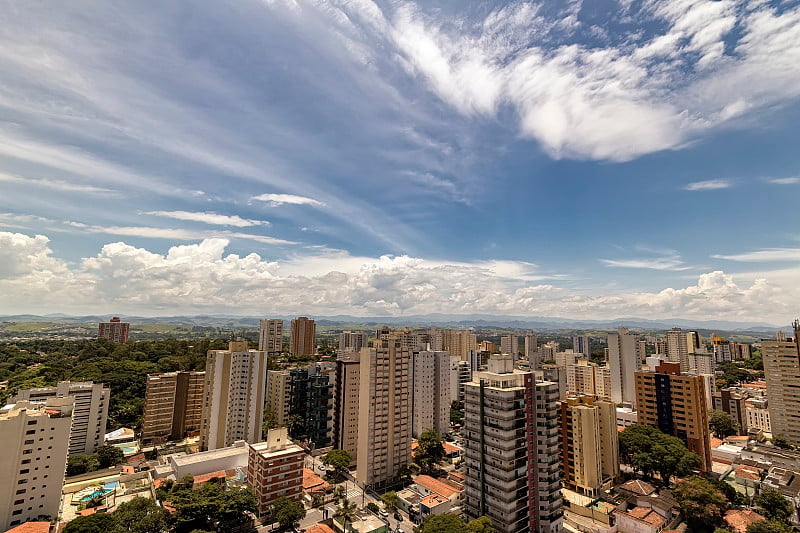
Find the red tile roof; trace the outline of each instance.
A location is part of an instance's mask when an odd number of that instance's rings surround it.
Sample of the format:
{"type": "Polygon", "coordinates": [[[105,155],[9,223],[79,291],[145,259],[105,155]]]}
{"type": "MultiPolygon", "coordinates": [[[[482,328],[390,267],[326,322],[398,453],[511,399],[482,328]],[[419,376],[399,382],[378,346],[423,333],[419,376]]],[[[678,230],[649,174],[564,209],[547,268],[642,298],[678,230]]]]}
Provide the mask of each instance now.
{"type": "Polygon", "coordinates": [[[207,482],[213,478],[217,478],[226,479],[226,470],[221,470],[219,471],[211,472],[206,474],[202,474],[197,476],[194,476],[193,481],[193,488],[203,484],[207,482]]]}
{"type": "Polygon", "coordinates": [[[307,533],[335,533],[335,531],[325,524],[319,523],[315,524],[305,531],[307,533]]]}
{"type": "Polygon", "coordinates": [[[657,528],[662,526],[665,522],[664,518],[650,508],[640,507],[636,507],[623,513],[637,520],[644,522],[657,528]]]}
{"type": "Polygon", "coordinates": [[[414,480],[417,484],[431,491],[442,495],[446,498],[450,498],[461,491],[442,481],[427,475],[419,475],[414,480]]]}
{"type": "Polygon", "coordinates": [[[751,510],[728,510],[724,517],[725,522],[734,533],[745,533],[749,525],[754,522],[765,520],[765,517],[751,510]]]}
{"type": "Polygon", "coordinates": [[[637,494],[641,495],[646,496],[653,494],[656,490],[652,485],[643,481],[639,480],[631,480],[619,486],[619,489],[628,491],[637,494]]]}
{"type": "Polygon", "coordinates": [[[35,522],[27,522],[6,531],[6,533],[49,533],[51,524],[48,522],[40,521],[35,522]]]}
{"type": "Polygon", "coordinates": [[[309,469],[305,468],[303,470],[303,477],[302,486],[304,491],[309,492],[324,491],[329,485],[326,481],[309,469]]]}

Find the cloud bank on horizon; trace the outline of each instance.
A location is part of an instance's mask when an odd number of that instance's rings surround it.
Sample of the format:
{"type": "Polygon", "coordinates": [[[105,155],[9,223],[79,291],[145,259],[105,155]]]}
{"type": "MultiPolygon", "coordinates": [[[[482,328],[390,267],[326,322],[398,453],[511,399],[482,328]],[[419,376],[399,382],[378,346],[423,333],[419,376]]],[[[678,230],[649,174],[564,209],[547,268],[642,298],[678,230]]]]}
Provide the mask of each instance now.
{"type": "Polygon", "coordinates": [[[423,3],[397,0],[244,0],[223,4],[182,0],[155,6],[112,0],[92,6],[23,4],[10,11],[0,33],[0,307],[6,312],[120,309],[125,312],[165,309],[336,314],[497,313],[596,318],[619,315],[768,319],[781,324],[800,312],[800,236],[797,229],[800,116],[800,5],[791,1],[658,0],[423,3]]]}

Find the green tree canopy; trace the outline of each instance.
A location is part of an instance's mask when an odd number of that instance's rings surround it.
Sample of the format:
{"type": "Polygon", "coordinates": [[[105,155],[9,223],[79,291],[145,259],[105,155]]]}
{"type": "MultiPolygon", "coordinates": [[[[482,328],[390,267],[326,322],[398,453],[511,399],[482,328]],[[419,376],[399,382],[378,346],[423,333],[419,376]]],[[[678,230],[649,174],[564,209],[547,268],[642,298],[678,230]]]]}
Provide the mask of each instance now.
{"type": "Polygon", "coordinates": [[[349,467],[352,460],[350,455],[347,451],[339,449],[333,449],[326,453],[323,459],[323,464],[324,464],[333,468],[337,471],[341,471],[349,467]]]}
{"type": "Polygon", "coordinates": [[[462,425],[464,421],[464,413],[465,407],[463,402],[456,400],[451,403],[450,414],[450,423],[455,424],[462,425]]]}
{"type": "Polygon", "coordinates": [[[633,424],[620,433],[619,437],[621,458],[648,477],[655,472],[659,474],[663,482],[668,486],[673,476],[686,476],[693,472],[699,465],[699,459],[697,455],[689,451],[679,438],[666,434],[651,426],[644,424],[633,424]]]}
{"type": "Polygon", "coordinates": [[[773,489],[764,489],[756,497],[754,501],[762,513],[767,519],[781,521],[787,521],[793,515],[793,509],[792,505],[783,495],[780,491],[773,489]]]}
{"type": "Polygon", "coordinates": [[[432,515],[425,519],[419,527],[414,530],[418,533],[467,533],[466,525],[462,519],[455,515],[444,514],[440,515],[432,515]]]}
{"type": "Polygon", "coordinates": [[[122,463],[125,459],[122,450],[114,446],[108,445],[103,445],[97,448],[97,453],[98,463],[100,468],[107,468],[122,463]]]}
{"type": "Polygon", "coordinates": [[[357,506],[345,498],[337,508],[334,513],[333,518],[345,525],[352,522],[357,519],[357,506]]]}
{"type": "Polygon", "coordinates": [[[250,515],[257,512],[256,498],[250,488],[227,488],[224,481],[216,478],[209,481],[198,489],[192,489],[192,476],[185,476],[174,484],[166,497],[175,509],[175,533],[183,533],[198,529],[214,531],[221,533],[236,530],[252,522],[250,515]]]}
{"type": "Polygon", "coordinates": [[[420,466],[423,472],[431,473],[436,468],[436,464],[444,458],[445,453],[443,445],[443,440],[436,430],[432,428],[423,432],[418,439],[417,444],[417,448],[414,454],[414,462],[420,466]]]}
{"type": "Polygon", "coordinates": [[[100,513],[97,513],[87,516],[78,517],[68,523],[64,528],[63,533],[117,533],[118,531],[116,523],[113,514],[100,513]]]}
{"type": "Polygon", "coordinates": [[[280,525],[285,527],[291,525],[305,517],[306,513],[305,509],[300,503],[291,500],[285,497],[280,497],[272,504],[274,517],[280,525]]]}
{"type": "Polygon", "coordinates": [[[133,533],[160,533],[168,529],[169,513],[164,509],[158,506],[155,501],[150,498],[137,497],[129,501],[119,505],[112,515],[118,527],[123,531],[133,533]]]}
{"type": "Polygon", "coordinates": [[[673,489],[673,495],[680,506],[683,517],[693,532],[712,532],[716,526],[722,525],[724,514],[728,507],[728,503],[724,495],[711,483],[705,479],[697,476],[676,483],[673,489]]]}
{"type": "Polygon", "coordinates": [[[776,520],[761,520],[750,524],[747,528],[746,533],[793,533],[794,530],[785,522],[783,522],[776,520]]]}
{"type": "Polygon", "coordinates": [[[492,524],[490,518],[486,516],[481,516],[481,517],[471,520],[466,524],[466,530],[470,533],[495,533],[496,531],[492,524]]]}
{"type": "Polygon", "coordinates": [[[731,415],[723,411],[717,410],[711,410],[709,418],[709,425],[715,436],[721,439],[738,433],[739,425],[731,415]]]}
{"type": "Polygon", "coordinates": [[[399,502],[399,497],[395,491],[389,491],[381,495],[381,500],[384,504],[390,511],[394,510],[397,506],[399,502]]]}

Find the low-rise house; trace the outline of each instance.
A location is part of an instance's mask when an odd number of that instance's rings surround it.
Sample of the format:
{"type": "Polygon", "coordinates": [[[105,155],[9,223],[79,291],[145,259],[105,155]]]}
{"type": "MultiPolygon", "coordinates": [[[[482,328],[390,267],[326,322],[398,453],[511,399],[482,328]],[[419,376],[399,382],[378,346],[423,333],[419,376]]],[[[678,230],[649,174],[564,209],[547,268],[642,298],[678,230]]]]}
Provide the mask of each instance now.
{"type": "Polygon", "coordinates": [[[665,527],[668,521],[653,509],[645,507],[634,506],[626,510],[618,509],[614,512],[617,528],[619,533],[660,533],[665,527]]]}
{"type": "Polygon", "coordinates": [[[421,516],[424,518],[430,515],[437,515],[444,514],[450,511],[452,506],[450,500],[441,495],[433,493],[423,497],[420,502],[420,508],[421,516]]]}
{"type": "Polygon", "coordinates": [[[728,529],[733,533],[746,533],[747,528],[751,524],[765,519],[765,517],[751,510],[730,510],[725,513],[724,520],[728,529]]]}

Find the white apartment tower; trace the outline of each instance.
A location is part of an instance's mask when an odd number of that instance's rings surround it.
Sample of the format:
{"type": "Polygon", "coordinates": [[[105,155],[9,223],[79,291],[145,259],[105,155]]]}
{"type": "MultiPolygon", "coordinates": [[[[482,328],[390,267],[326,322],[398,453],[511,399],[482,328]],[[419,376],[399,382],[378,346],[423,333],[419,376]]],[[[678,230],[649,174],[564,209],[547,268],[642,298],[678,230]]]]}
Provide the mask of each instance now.
{"type": "Polygon", "coordinates": [[[624,402],[635,403],[636,397],[634,373],[642,370],[642,362],[639,350],[638,336],[630,333],[627,328],[619,328],[617,333],[609,333],[608,338],[609,360],[608,365],[611,371],[611,401],[616,404],[624,402]]]}
{"type": "Polygon", "coordinates": [[[589,337],[586,335],[576,335],[572,337],[573,343],[573,352],[583,354],[584,358],[589,358],[591,355],[589,340],[589,337]]]}
{"type": "Polygon", "coordinates": [[[58,383],[56,387],[48,387],[20,390],[16,396],[15,402],[32,401],[44,401],[49,398],[63,398],[70,397],[74,398],[73,422],[69,440],[69,454],[93,454],[99,446],[103,445],[107,422],[107,417],[110,400],[110,389],[100,384],[96,384],[92,382],[77,382],[63,381],[58,383]]]}
{"type": "Polygon", "coordinates": [[[686,334],[680,328],[676,327],[668,331],[666,335],[667,350],[666,353],[668,362],[675,362],[680,364],[681,372],[689,372],[689,365],[688,354],[689,352],[687,338],[686,334]]]}
{"type": "Polygon", "coordinates": [[[259,350],[272,354],[281,354],[283,345],[283,319],[260,319],[259,342],[259,350]]]}
{"type": "Polygon", "coordinates": [[[785,340],[767,341],[762,341],[761,345],[765,374],[768,405],[772,435],[784,438],[794,445],[800,445],[800,342],[798,338],[800,334],[800,321],[794,321],[795,338],[781,337],[785,340]]]}
{"type": "Polygon", "coordinates": [[[539,361],[537,357],[538,353],[538,336],[535,334],[526,334],[524,337],[524,356],[528,361],[531,369],[537,369],[539,361]]]}
{"type": "Polygon", "coordinates": [[[360,357],[360,379],[357,480],[364,485],[381,486],[396,478],[399,470],[408,465],[411,459],[411,393],[410,378],[412,351],[403,348],[399,337],[376,341],[377,347],[362,349],[360,357]]]}
{"type": "Polygon", "coordinates": [[[49,520],[58,516],[70,440],[74,399],[70,397],[51,397],[42,402],[21,401],[7,406],[0,410],[0,448],[3,452],[0,456],[0,504],[0,532],[25,522],[42,518],[49,520]]]}
{"type": "Polygon", "coordinates": [[[210,350],[207,356],[206,365],[205,398],[200,440],[201,451],[210,450],[231,446],[236,441],[243,440],[248,443],[255,443],[262,440],[262,421],[264,408],[267,372],[267,352],[248,349],[247,341],[230,341],[228,350],[210,350]]]}
{"type": "Polygon", "coordinates": [[[267,374],[267,385],[266,392],[265,407],[269,409],[273,415],[276,427],[284,426],[288,423],[290,404],[290,372],[287,370],[269,370],[267,374]]]}
{"type": "Polygon", "coordinates": [[[352,464],[356,464],[358,457],[358,437],[360,390],[360,352],[347,352],[340,355],[336,362],[336,372],[334,389],[333,430],[333,448],[347,451],[350,455],[352,464]]]}
{"type": "Polygon", "coordinates": [[[341,351],[349,351],[358,352],[363,348],[368,346],[368,335],[364,332],[357,332],[345,331],[339,334],[339,340],[338,349],[341,351]]]}
{"type": "Polygon", "coordinates": [[[558,386],[552,382],[535,381],[534,373],[514,370],[511,356],[492,356],[487,371],[474,372],[473,381],[465,385],[465,450],[466,458],[464,508],[466,515],[471,518],[486,516],[490,518],[495,529],[502,533],[556,533],[562,530],[562,514],[559,454],[559,397],[558,386]]]}
{"type": "Polygon", "coordinates": [[[515,360],[518,358],[519,346],[518,341],[519,339],[517,335],[506,335],[501,337],[500,349],[501,353],[506,354],[512,355],[515,360]]]}
{"type": "Polygon", "coordinates": [[[412,407],[412,436],[417,439],[425,430],[433,428],[440,435],[444,435],[449,429],[450,410],[451,404],[454,399],[452,392],[454,381],[457,389],[457,376],[450,353],[445,351],[421,351],[413,354],[412,361],[411,380],[413,384],[412,407]]]}

